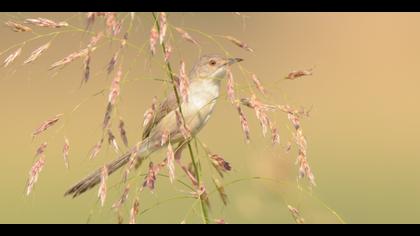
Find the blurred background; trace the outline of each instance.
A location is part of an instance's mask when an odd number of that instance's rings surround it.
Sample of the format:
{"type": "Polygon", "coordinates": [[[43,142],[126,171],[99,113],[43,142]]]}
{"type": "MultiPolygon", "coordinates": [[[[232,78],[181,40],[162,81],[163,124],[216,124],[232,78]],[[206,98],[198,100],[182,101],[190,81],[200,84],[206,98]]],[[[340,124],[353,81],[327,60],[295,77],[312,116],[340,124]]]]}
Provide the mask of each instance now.
{"type": "MultiPolygon", "coordinates": [[[[174,51],[171,62],[177,71],[180,59],[185,60],[188,70],[202,53],[224,53],[220,45],[233,56],[244,58],[243,69],[232,68],[240,97],[251,96],[246,86],[251,80],[245,70],[255,73],[270,93],[268,97],[261,97],[265,102],[311,108],[311,117],[301,122],[308,144],[308,158],[317,182],[317,187],[310,189],[304,180],[296,183],[298,168],[294,163],[297,155],[295,147],[288,154],[283,150],[291,136],[291,128],[285,114],[277,113],[272,115],[280,131],[281,145],[273,147],[269,139],[262,137],[261,130],[253,112],[245,110],[250,123],[252,143],[245,144],[238,116],[235,109],[223,95],[219,100],[214,115],[199,137],[212,151],[221,155],[232,164],[233,171],[225,176],[224,183],[243,180],[225,188],[231,202],[225,208],[216,194],[211,195],[211,219],[223,219],[229,223],[294,223],[286,204],[297,207],[307,223],[341,223],[331,209],[341,216],[346,223],[420,223],[420,185],[418,132],[420,115],[418,107],[420,82],[417,78],[420,59],[420,13],[168,13],[169,24],[185,28],[200,44],[200,48],[184,40],[171,28],[170,38],[174,51]],[[283,79],[292,70],[314,68],[314,75],[293,81],[283,79]],[[231,35],[247,43],[256,52],[250,53],[219,37],[221,35],[231,35]],[[280,181],[244,180],[255,176],[271,178],[280,181]],[[208,35],[217,40],[217,45],[208,35]]],[[[33,50],[49,41],[53,37],[40,37],[25,44],[20,57],[8,67],[0,69],[1,145],[0,200],[0,223],[116,223],[116,217],[110,207],[120,194],[124,186],[118,185],[120,173],[110,177],[106,207],[101,208],[97,201],[97,188],[75,200],[62,197],[65,190],[88,173],[115,158],[116,154],[106,141],[97,159],[88,161],[89,151],[101,137],[101,124],[105,110],[108,90],[114,74],[106,75],[106,65],[119,46],[119,41],[104,41],[92,57],[92,78],[86,85],[80,86],[83,74],[82,60],[77,60],[58,72],[48,70],[49,65],[86,46],[91,36],[82,32],[85,26],[85,13],[0,13],[1,20],[21,22],[27,18],[43,17],[58,21],[68,21],[72,27],[60,29],[41,29],[34,26],[35,33],[41,35],[63,30],[53,41],[47,52],[31,65],[21,65],[33,50]],[[42,142],[48,142],[45,167],[33,192],[28,198],[25,194],[25,186],[36,150],[42,142]],[[59,113],[65,114],[59,123],[34,140],[30,136],[41,123],[59,113]],[[62,156],[65,135],[70,141],[70,170],[65,169],[62,156]]],[[[130,145],[135,144],[140,139],[144,111],[150,106],[153,96],[163,97],[170,89],[167,84],[155,79],[166,79],[160,51],[152,58],[148,50],[148,39],[152,21],[151,13],[137,13],[129,37],[130,46],[126,47],[121,59],[124,76],[116,117],[121,116],[125,121],[130,145]]],[[[138,223],[200,223],[200,218],[192,208],[194,201],[190,199],[166,200],[188,194],[188,190],[177,184],[171,185],[166,178],[158,177],[156,192],[143,191],[140,200],[140,211],[154,208],[138,217],[138,223]]],[[[38,36],[33,33],[16,33],[5,27],[0,27],[1,61],[17,49],[9,47],[38,36]]],[[[209,176],[217,176],[210,168],[204,167],[205,179],[209,191],[215,189],[209,176]]],[[[103,30],[103,20],[97,20],[92,30],[103,30]]],[[[141,185],[143,176],[132,180],[133,186],[141,185]]],[[[165,155],[162,151],[152,157],[161,161],[165,155]]],[[[127,27],[131,17],[126,17],[122,33],[127,27]]],[[[118,134],[117,123],[114,118],[113,127],[114,133],[118,134]]],[[[206,157],[199,151],[203,164],[206,157]]],[[[131,198],[124,210],[129,211],[131,198]]],[[[145,164],[139,171],[145,172],[145,164]]]]}

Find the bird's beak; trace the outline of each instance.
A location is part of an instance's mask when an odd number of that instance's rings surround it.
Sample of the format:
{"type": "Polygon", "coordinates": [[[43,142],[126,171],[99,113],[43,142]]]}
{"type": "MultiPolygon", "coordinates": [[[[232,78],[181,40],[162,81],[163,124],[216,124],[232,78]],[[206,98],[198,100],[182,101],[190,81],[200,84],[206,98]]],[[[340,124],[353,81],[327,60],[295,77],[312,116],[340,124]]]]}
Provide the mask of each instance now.
{"type": "Polygon", "coordinates": [[[239,58],[229,58],[227,64],[229,65],[233,65],[231,64],[237,63],[243,61],[243,59],[239,58]]]}

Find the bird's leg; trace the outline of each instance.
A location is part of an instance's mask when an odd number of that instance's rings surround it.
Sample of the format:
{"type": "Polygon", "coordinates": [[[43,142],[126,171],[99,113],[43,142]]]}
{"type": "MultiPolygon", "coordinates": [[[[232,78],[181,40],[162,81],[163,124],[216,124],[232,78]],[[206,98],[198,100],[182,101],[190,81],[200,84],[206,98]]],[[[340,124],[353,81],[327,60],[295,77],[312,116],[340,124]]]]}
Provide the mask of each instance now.
{"type": "Polygon", "coordinates": [[[177,163],[182,169],[186,174],[191,181],[194,186],[198,186],[198,182],[196,178],[193,173],[190,172],[187,166],[183,165],[181,161],[182,153],[182,152],[185,148],[186,147],[186,143],[182,143],[182,141],[178,146],[175,153],[175,160],[177,163]]]}

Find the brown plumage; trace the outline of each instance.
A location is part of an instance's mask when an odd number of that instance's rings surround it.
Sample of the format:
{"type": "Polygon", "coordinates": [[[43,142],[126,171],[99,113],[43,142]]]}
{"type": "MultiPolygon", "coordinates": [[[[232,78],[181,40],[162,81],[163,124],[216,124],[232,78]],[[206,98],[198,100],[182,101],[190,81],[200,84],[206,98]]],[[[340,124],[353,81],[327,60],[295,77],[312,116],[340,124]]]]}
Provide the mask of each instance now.
{"type": "MultiPolygon", "coordinates": [[[[191,80],[189,93],[191,102],[186,103],[181,101],[181,105],[186,124],[190,129],[193,136],[199,132],[207,123],[213,111],[216,101],[219,96],[220,86],[220,81],[225,77],[227,68],[232,64],[240,61],[243,59],[232,58],[228,59],[217,55],[208,55],[202,57],[192,70],[189,77],[191,80]]],[[[162,148],[162,134],[169,132],[170,136],[170,142],[174,144],[186,141],[177,124],[175,111],[178,111],[178,103],[174,92],[171,92],[161,104],[155,113],[153,120],[144,128],[143,139],[138,148],[133,149],[116,160],[105,166],[109,175],[125,165],[130,161],[131,154],[136,150],[138,158],[144,159],[157,150],[162,148]]],[[[75,185],[64,194],[76,197],[100,183],[102,167],[75,185]]]]}
{"type": "Polygon", "coordinates": [[[177,110],[178,106],[176,98],[174,91],[171,91],[166,98],[160,105],[157,110],[151,122],[149,122],[144,128],[142,137],[144,141],[144,139],[148,138],[153,127],[161,121],[166,115],[172,111],[177,110]]]}

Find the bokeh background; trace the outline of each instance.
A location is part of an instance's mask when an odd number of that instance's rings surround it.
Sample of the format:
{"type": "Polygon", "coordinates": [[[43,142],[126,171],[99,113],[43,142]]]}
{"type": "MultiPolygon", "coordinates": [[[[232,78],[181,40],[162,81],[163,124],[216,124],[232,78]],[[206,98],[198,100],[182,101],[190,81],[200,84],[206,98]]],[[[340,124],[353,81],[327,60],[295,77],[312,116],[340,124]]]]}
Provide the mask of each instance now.
{"type": "MultiPolygon", "coordinates": [[[[246,112],[251,124],[252,144],[245,144],[236,111],[224,96],[220,97],[214,116],[198,137],[214,151],[222,155],[232,164],[234,171],[225,177],[225,182],[257,176],[278,179],[281,183],[265,181],[245,181],[226,187],[231,203],[224,208],[217,195],[212,196],[211,219],[224,219],[229,223],[294,223],[285,205],[290,204],[298,208],[308,223],[340,223],[327,207],[333,209],[348,223],[420,223],[419,151],[418,138],[420,114],[418,107],[420,82],[417,77],[420,60],[420,13],[240,13],[168,13],[168,19],[171,25],[199,30],[210,35],[231,35],[247,43],[255,52],[249,53],[216,36],[217,41],[232,55],[246,59],[241,66],[257,75],[270,92],[265,102],[297,106],[312,107],[311,117],[303,121],[303,128],[309,144],[308,155],[318,186],[310,190],[304,180],[297,185],[296,149],[287,154],[283,150],[290,137],[291,129],[283,113],[273,115],[280,130],[281,145],[273,148],[269,139],[262,137],[260,128],[251,110],[246,112]],[[294,81],[283,80],[290,71],[315,67],[313,76],[294,81]]],[[[70,185],[117,155],[106,143],[99,156],[93,161],[88,160],[88,152],[99,139],[109,85],[113,75],[107,76],[105,72],[107,63],[118,46],[118,42],[101,44],[92,59],[92,77],[88,84],[80,87],[82,76],[82,61],[76,61],[57,73],[47,71],[49,65],[86,45],[90,36],[69,27],[68,32],[62,33],[53,39],[51,48],[35,63],[23,66],[22,62],[34,49],[49,41],[51,37],[40,38],[25,44],[22,54],[10,67],[0,69],[1,145],[0,200],[0,223],[93,223],[116,223],[116,217],[110,207],[120,194],[119,176],[110,177],[110,185],[116,184],[109,192],[106,207],[99,208],[96,189],[77,199],[64,198],[63,193],[70,185]],[[46,165],[31,196],[25,196],[25,185],[36,149],[44,141],[48,142],[46,165]],[[43,121],[59,113],[65,113],[62,121],[35,140],[31,140],[31,133],[43,121]],[[64,135],[70,140],[70,170],[65,169],[62,158],[64,135]],[[105,93],[92,96],[104,89],[105,93]],[[71,112],[79,104],[78,110],[71,112]]],[[[132,47],[127,47],[122,58],[125,75],[117,114],[125,119],[130,144],[134,144],[140,137],[144,111],[149,107],[153,96],[163,97],[170,87],[152,78],[165,78],[160,52],[152,58],[147,51],[149,30],[152,22],[151,13],[138,13],[129,38],[132,47]]],[[[184,199],[165,202],[166,199],[187,194],[182,186],[169,184],[167,179],[159,177],[155,193],[144,192],[141,196],[141,211],[164,202],[138,218],[138,223],[180,223],[190,210],[186,223],[199,223],[200,219],[191,208],[194,200],[184,199]]],[[[214,41],[196,32],[188,32],[202,44],[200,49],[180,39],[175,31],[171,37],[175,51],[171,62],[178,68],[179,60],[184,59],[189,69],[201,53],[225,53],[214,41]]],[[[10,19],[21,22],[24,18],[45,17],[58,21],[67,20],[71,25],[84,28],[86,15],[77,13],[0,13],[0,19],[4,22],[10,19]]],[[[33,33],[16,33],[5,27],[0,27],[0,48],[2,61],[14,50],[4,51],[13,45],[35,37],[33,33]]],[[[232,69],[239,88],[244,88],[251,78],[237,67],[232,69]]],[[[34,28],[38,34],[46,34],[54,30],[34,28]]],[[[97,21],[93,30],[103,28],[103,22],[97,21]]],[[[158,153],[152,157],[160,161],[165,153],[158,153]]],[[[216,175],[208,168],[204,168],[207,176],[216,175]]],[[[133,181],[134,187],[143,181],[142,177],[133,181]]],[[[238,94],[249,97],[249,92],[240,90],[238,94]]],[[[206,178],[208,188],[213,189],[210,179],[206,178]]],[[[114,134],[118,130],[114,121],[114,134]]]]}

